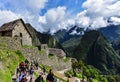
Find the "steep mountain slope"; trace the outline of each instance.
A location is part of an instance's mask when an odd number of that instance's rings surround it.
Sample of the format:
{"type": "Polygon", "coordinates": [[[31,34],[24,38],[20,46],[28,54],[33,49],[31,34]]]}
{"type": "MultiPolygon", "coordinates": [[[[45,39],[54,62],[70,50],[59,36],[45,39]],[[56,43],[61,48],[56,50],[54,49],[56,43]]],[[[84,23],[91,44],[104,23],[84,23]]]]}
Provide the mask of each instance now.
{"type": "Polygon", "coordinates": [[[84,28],[81,28],[76,26],[72,26],[71,29],[67,30],[62,29],[64,30],[59,30],[59,31],[55,33],[54,37],[61,43],[65,43],[64,42],[69,40],[73,38],[74,38],[74,39],[78,37],[79,39],[84,33],[84,28]]]}
{"type": "Polygon", "coordinates": [[[48,47],[54,48],[58,48],[63,49],[63,48],[59,42],[52,36],[48,34],[37,32],[37,34],[38,38],[42,45],[43,44],[48,44],[48,47]]]}
{"type": "Polygon", "coordinates": [[[78,47],[75,49],[73,57],[77,58],[78,60],[82,60],[87,64],[93,65],[94,66],[104,73],[106,74],[111,73],[115,73],[119,72],[120,74],[120,71],[118,70],[120,67],[120,56],[117,54],[116,53],[112,47],[106,39],[100,32],[96,31],[92,31],[85,33],[85,34],[82,38],[80,43],[78,47]]]}
{"type": "Polygon", "coordinates": [[[55,48],[59,48],[64,49],[62,47],[53,36],[49,35],[50,34],[41,33],[35,30],[31,25],[27,23],[26,26],[32,37],[33,45],[36,46],[40,46],[42,44],[48,44],[49,47],[55,48]]]}
{"type": "Polygon", "coordinates": [[[112,25],[108,26],[104,28],[99,29],[98,31],[102,32],[105,37],[111,42],[112,42],[117,39],[120,38],[120,25],[112,25]]]}
{"type": "Polygon", "coordinates": [[[79,45],[80,41],[81,38],[72,38],[62,43],[62,45],[64,49],[67,54],[67,56],[72,56],[75,49],[78,45],[79,45]]]}
{"type": "Polygon", "coordinates": [[[72,55],[74,50],[78,45],[81,38],[84,33],[84,28],[82,28],[75,26],[71,26],[71,29],[67,30],[63,29],[64,30],[58,30],[60,31],[56,32],[54,36],[57,40],[57,41],[61,43],[64,49],[67,54],[67,56],[71,56],[72,55]]]}
{"type": "Polygon", "coordinates": [[[113,48],[114,48],[119,55],[120,55],[120,38],[115,40],[112,42],[112,44],[113,48]]]}

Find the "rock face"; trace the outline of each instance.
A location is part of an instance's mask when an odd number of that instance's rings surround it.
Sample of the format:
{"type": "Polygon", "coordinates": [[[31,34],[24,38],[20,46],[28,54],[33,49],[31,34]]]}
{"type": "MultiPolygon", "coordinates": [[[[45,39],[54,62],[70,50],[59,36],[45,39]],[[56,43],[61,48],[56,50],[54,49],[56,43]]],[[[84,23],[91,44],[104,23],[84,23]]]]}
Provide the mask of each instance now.
{"type": "Polygon", "coordinates": [[[64,61],[64,59],[62,58],[57,57],[56,55],[49,57],[47,53],[46,52],[48,51],[45,50],[44,52],[42,49],[42,53],[39,53],[39,52],[38,48],[34,47],[36,48],[23,48],[22,51],[25,56],[28,60],[33,60],[38,61],[39,65],[40,64],[46,65],[51,67],[55,70],[61,70],[71,68],[71,59],[67,60],[69,61],[64,61]]]}
{"type": "Polygon", "coordinates": [[[106,39],[100,32],[96,31],[91,31],[89,32],[88,32],[83,36],[79,45],[75,50],[74,57],[78,59],[78,60],[82,60],[85,61],[86,64],[89,64],[94,66],[100,70],[101,72],[106,74],[110,73],[114,73],[114,74],[118,72],[120,72],[119,70],[120,66],[120,56],[116,53],[112,47],[106,39]]]}

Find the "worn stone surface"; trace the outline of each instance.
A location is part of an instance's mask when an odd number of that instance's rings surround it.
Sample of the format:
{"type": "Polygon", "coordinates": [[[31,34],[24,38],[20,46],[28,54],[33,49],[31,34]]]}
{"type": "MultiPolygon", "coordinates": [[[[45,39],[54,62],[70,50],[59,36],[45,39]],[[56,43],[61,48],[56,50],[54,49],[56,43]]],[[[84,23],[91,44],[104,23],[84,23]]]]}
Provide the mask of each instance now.
{"type": "Polygon", "coordinates": [[[69,68],[71,68],[71,59],[69,59],[69,60],[65,62],[64,59],[57,56],[56,55],[52,56],[50,56],[50,58],[46,52],[48,51],[46,51],[43,53],[39,53],[39,51],[36,47],[34,48],[23,48],[22,51],[25,56],[28,60],[33,60],[38,61],[39,64],[41,64],[49,66],[53,69],[56,70],[63,70],[69,68]]]}
{"type": "Polygon", "coordinates": [[[32,39],[30,35],[27,30],[26,28],[25,30],[25,27],[23,23],[21,22],[23,21],[18,21],[15,26],[13,31],[12,32],[12,37],[17,36],[21,37],[22,43],[22,45],[32,45],[32,39]],[[21,34],[21,35],[20,36],[20,34],[21,34]]]}
{"type": "Polygon", "coordinates": [[[58,55],[56,56],[62,57],[66,57],[66,56],[65,52],[61,49],[52,48],[48,48],[49,52],[49,54],[58,55]]]}
{"type": "Polygon", "coordinates": [[[22,19],[18,19],[4,24],[0,27],[0,36],[4,36],[15,37],[20,37],[20,41],[22,45],[32,45],[32,39],[31,35],[28,30],[25,24],[24,25],[24,21],[22,19]]]}
{"type": "Polygon", "coordinates": [[[20,39],[8,37],[0,37],[0,49],[4,49],[5,47],[5,49],[16,50],[20,50],[21,48],[21,44],[19,40],[20,39]]]}

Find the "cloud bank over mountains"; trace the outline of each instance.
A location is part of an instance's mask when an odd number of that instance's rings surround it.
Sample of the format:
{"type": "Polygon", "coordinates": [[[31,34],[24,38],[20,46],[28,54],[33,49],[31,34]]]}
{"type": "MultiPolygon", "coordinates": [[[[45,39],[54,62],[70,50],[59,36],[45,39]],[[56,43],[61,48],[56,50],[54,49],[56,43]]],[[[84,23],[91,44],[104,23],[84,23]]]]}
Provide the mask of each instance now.
{"type": "MultiPolygon", "coordinates": [[[[45,32],[49,31],[52,33],[53,33],[61,29],[70,29],[71,24],[72,25],[76,25],[79,27],[93,29],[97,29],[101,27],[104,27],[110,24],[120,24],[120,1],[118,0],[87,0],[82,3],[81,10],[80,12],[74,13],[72,9],[70,10],[67,9],[69,8],[65,5],[59,6],[52,8],[48,9],[47,11],[43,13],[42,10],[46,8],[49,3],[49,0],[0,0],[0,25],[4,24],[3,23],[11,21],[19,18],[23,18],[24,21],[27,22],[31,23],[37,30],[41,32],[45,32]]],[[[78,2],[79,4],[79,0],[74,1],[75,2],[76,6],[78,2]]],[[[63,4],[64,2],[64,0],[63,0],[63,4]]],[[[71,1],[72,3],[72,0],[71,1]]]]}

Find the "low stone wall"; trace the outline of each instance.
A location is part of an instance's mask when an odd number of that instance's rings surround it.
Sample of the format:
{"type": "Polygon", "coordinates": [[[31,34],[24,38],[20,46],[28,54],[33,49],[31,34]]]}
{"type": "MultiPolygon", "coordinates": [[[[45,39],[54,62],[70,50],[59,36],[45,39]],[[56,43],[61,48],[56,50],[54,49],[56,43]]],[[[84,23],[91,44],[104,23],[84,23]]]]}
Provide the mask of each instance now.
{"type": "Polygon", "coordinates": [[[7,37],[1,37],[0,35],[0,49],[4,49],[4,48],[12,50],[20,50],[21,48],[21,44],[19,40],[15,38],[7,37]]]}
{"type": "Polygon", "coordinates": [[[27,60],[28,59],[29,61],[33,60],[36,60],[38,58],[39,54],[38,48],[36,47],[34,48],[22,48],[21,50],[27,60]]]}
{"type": "Polygon", "coordinates": [[[45,56],[45,54],[41,54],[39,59],[39,63],[42,64],[46,65],[51,67],[52,69],[56,70],[60,71],[58,70],[62,70],[66,69],[71,68],[71,60],[69,58],[69,60],[65,62],[63,58],[60,58],[56,56],[52,56],[52,57],[45,56]]]}
{"type": "Polygon", "coordinates": [[[50,54],[57,55],[55,56],[64,57],[62,58],[66,57],[66,56],[65,52],[61,49],[52,48],[48,48],[50,54]]]}
{"type": "Polygon", "coordinates": [[[39,53],[39,51],[37,47],[33,48],[23,48],[22,51],[26,58],[31,61],[31,60],[35,60],[36,61],[37,60],[39,64],[41,64],[49,66],[53,69],[56,70],[62,70],[66,69],[71,68],[71,60],[66,61],[65,62],[63,58],[60,58],[55,55],[50,57],[49,58],[47,53],[46,52],[48,51],[46,51],[43,53],[39,53]]]}

